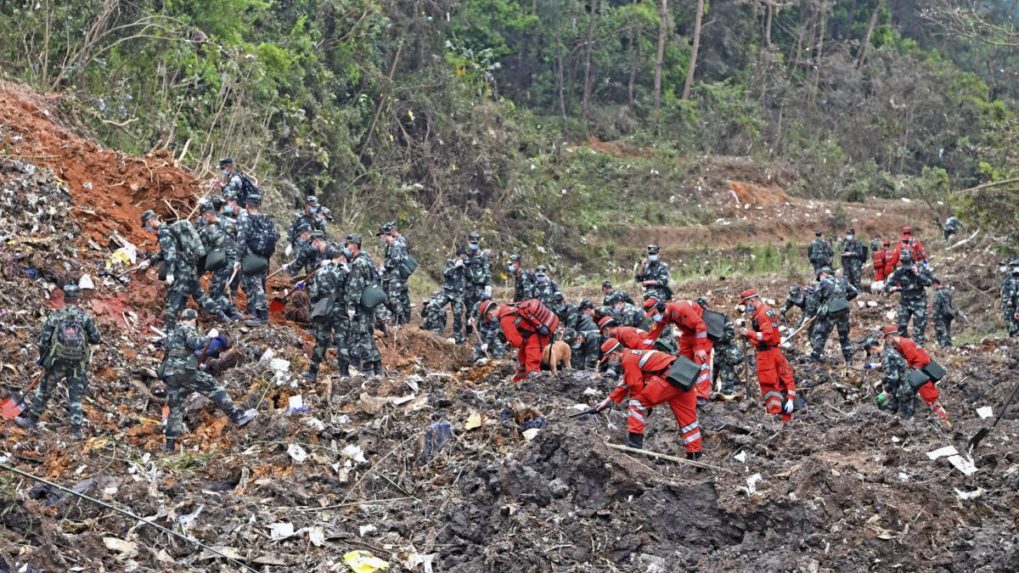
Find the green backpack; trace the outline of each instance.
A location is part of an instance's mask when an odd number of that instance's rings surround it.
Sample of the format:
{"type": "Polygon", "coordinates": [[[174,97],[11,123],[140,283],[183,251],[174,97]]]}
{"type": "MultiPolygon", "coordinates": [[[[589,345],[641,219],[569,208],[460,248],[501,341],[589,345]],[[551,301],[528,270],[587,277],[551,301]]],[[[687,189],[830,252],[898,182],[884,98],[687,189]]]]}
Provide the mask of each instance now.
{"type": "Polygon", "coordinates": [[[176,238],[182,257],[190,263],[196,264],[206,256],[206,251],[204,246],[198,233],[192,224],[186,220],[180,220],[171,224],[170,228],[176,238]]]}

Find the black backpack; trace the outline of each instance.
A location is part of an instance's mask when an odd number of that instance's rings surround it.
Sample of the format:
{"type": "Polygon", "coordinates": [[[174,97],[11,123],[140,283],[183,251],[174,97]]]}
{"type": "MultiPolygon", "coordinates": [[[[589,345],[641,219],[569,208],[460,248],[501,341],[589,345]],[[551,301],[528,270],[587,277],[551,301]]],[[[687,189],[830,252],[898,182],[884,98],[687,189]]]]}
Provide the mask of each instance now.
{"type": "Polygon", "coordinates": [[[237,197],[238,203],[241,207],[243,207],[247,198],[252,195],[262,195],[260,190],[249,177],[242,173],[238,173],[241,180],[241,189],[237,197]]]}
{"type": "Polygon", "coordinates": [[[275,252],[276,244],[280,237],[279,233],[272,221],[266,214],[259,213],[251,216],[250,221],[250,232],[246,238],[246,245],[250,251],[258,255],[267,259],[272,257],[275,252]]]}

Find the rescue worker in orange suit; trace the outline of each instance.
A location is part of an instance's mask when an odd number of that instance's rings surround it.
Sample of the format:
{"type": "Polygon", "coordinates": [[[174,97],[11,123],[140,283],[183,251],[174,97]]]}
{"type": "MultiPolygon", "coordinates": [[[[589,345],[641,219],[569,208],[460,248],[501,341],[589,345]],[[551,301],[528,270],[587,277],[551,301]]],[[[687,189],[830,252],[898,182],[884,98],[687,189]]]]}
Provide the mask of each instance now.
{"type": "Polygon", "coordinates": [[[875,250],[872,257],[874,273],[874,282],[883,282],[891,273],[895,267],[890,264],[893,252],[890,247],[890,241],[884,240],[882,248],[875,250]]]}
{"type": "Polygon", "coordinates": [[[500,305],[490,300],[482,302],[480,306],[480,314],[483,321],[498,320],[504,336],[508,344],[517,349],[518,355],[518,364],[512,382],[519,382],[523,380],[532,372],[536,373],[540,372],[542,349],[550,343],[552,332],[540,333],[526,320],[521,315],[516,307],[508,305],[500,305]]]}
{"type": "Polygon", "coordinates": [[[634,327],[618,326],[616,319],[610,316],[606,316],[597,322],[603,337],[617,339],[626,349],[649,349],[655,341],[649,337],[649,333],[643,330],[634,327]]]}
{"type": "MultiPolygon", "coordinates": [[[[900,335],[897,326],[887,326],[882,328],[881,332],[885,340],[885,344],[890,346],[902,356],[910,368],[917,369],[922,369],[933,361],[925,350],[910,339],[900,335]]],[[[947,413],[939,400],[939,392],[933,380],[929,380],[918,388],[917,392],[931,410],[933,414],[947,431],[952,429],[947,413]]]]}
{"type": "Polygon", "coordinates": [[[782,422],[789,422],[795,409],[796,385],[792,371],[780,348],[781,338],[778,327],[778,313],[760,299],[755,289],[750,288],[740,294],[746,313],[751,315],[750,323],[753,329],[742,328],[741,332],[756,349],[756,362],[757,374],[766,410],[769,415],[780,415],[782,422]]]}
{"type": "Polygon", "coordinates": [[[602,411],[614,403],[621,404],[629,394],[627,425],[629,434],[628,445],[635,448],[642,448],[647,416],[653,407],[667,403],[679,424],[687,458],[695,460],[701,458],[702,442],[696,406],[696,392],[692,389],[684,391],[668,382],[665,377],[677,357],[658,350],[638,350],[626,349],[618,340],[611,338],[602,344],[603,361],[608,362],[611,368],[622,369],[623,376],[621,381],[605,400],[595,406],[595,411],[602,411]]]}
{"type": "Polygon", "coordinates": [[[912,228],[907,226],[902,229],[902,234],[894,251],[889,259],[890,267],[893,270],[898,267],[901,253],[904,249],[913,251],[913,261],[918,264],[924,263],[928,260],[923,246],[919,239],[914,237],[912,228]]]}
{"type": "Polygon", "coordinates": [[[657,340],[668,325],[675,325],[681,332],[679,353],[692,360],[701,367],[701,373],[696,382],[695,386],[698,404],[706,403],[711,394],[710,356],[714,346],[707,335],[707,326],[703,319],[704,308],[692,300],[683,300],[666,302],[656,298],[648,298],[644,303],[645,311],[653,323],[649,335],[652,340],[657,340]]]}

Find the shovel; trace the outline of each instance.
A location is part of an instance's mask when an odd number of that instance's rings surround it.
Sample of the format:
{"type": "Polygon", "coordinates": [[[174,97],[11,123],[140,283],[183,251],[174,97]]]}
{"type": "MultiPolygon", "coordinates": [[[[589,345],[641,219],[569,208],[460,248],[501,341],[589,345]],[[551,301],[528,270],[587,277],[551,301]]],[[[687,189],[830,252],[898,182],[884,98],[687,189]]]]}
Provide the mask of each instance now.
{"type": "MultiPolygon", "coordinates": [[[[289,297],[294,291],[286,289],[282,297],[275,297],[270,301],[269,312],[273,314],[282,314],[285,310],[287,301],[289,297]]],[[[313,277],[320,269],[316,269],[300,280],[299,283],[305,283],[313,277]]]]}
{"type": "Polygon", "coordinates": [[[592,407],[585,410],[572,414],[567,417],[570,419],[588,415],[597,414],[598,410],[592,407]]]}
{"type": "Polygon", "coordinates": [[[10,397],[0,402],[0,416],[5,420],[12,420],[21,415],[25,408],[26,404],[25,396],[29,394],[40,381],[46,372],[42,372],[36,378],[25,390],[23,393],[15,393],[10,397]]]}
{"type": "Polygon", "coordinates": [[[1005,402],[1001,407],[999,413],[990,427],[980,429],[970,440],[967,447],[971,455],[975,448],[990,432],[999,422],[1002,418],[1019,390],[1019,383],[1013,389],[1011,393],[1005,402]]]}

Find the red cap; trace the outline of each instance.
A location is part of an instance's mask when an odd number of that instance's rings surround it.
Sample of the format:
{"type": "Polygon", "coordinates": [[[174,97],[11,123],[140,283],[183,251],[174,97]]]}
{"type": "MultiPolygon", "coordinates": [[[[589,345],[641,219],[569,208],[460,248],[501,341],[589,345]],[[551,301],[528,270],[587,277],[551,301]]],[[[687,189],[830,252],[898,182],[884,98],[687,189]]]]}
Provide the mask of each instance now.
{"type": "Polygon", "coordinates": [[[757,291],[753,288],[749,288],[749,289],[742,291],[740,294],[741,299],[744,300],[757,296],[757,291]]]}
{"type": "Polygon", "coordinates": [[[649,310],[655,307],[659,302],[659,298],[653,297],[649,297],[644,301],[643,306],[645,310],[649,310]]]}
{"type": "Polygon", "coordinates": [[[905,227],[903,227],[902,232],[904,234],[912,234],[913,230],[911,227],[907,226],[905,227]]]}
{"type": "Polygon", "coordinates": [[[489,310],[498,304],[491,300],[487,300],[482,302],[479,307],[480,311],[480,318],[484,319],[489,310]]]}
{"type": "Polygon", "coordinates": [[[599,329],[603,329],[607,327],[617,326],[617,322],[613,317],[609,316],[604,316],[598,321],[598,325],[599,329]]]}
{"type": "Polygon", "coordinates": [[[887,336],[893,334],[897,334],[898,330],[897,326],[890,325],[888,326],[882,327],[881,332],[882,336],[887,336]]]}
{"type": "Polygon", "coordinates": [[[614,351],[622,349],[622,345],[617,339],[613,338],[609,338],[601,345],[600,349],[603,356],[606,356],[614,351]]]}

